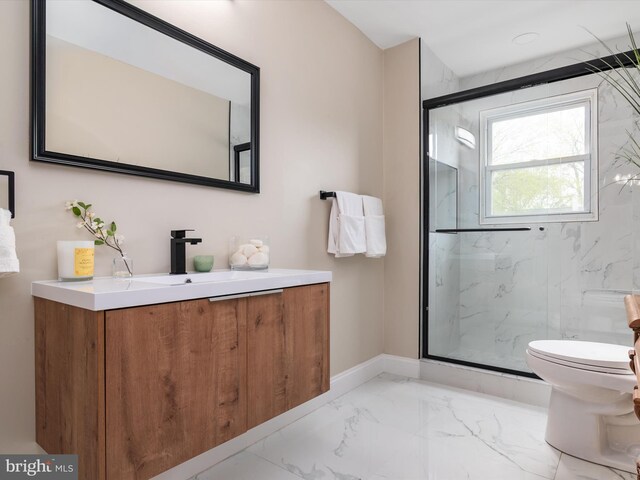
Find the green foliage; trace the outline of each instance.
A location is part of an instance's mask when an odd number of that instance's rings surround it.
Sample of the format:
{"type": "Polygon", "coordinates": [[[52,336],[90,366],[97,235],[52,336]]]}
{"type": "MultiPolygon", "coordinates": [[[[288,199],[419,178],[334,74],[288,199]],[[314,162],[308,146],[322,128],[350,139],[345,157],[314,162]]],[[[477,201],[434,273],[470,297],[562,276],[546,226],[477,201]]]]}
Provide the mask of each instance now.
{"type": "MultiPolygon", "coordinates": [[[[601,68],[592,64],[587,64],[592,71],[600,76],[620,94],[634,110],[640,116],[640,53],[631,27],[627,22],[627,29],[631,45],[631,53],[616,53],[602,41],[597,39],[613,57],[613,63],[604,62],[610,70],[605,71],[601,68]],[[624,66],[625,61],[629,61],[633,64],[628,67],[624,66]]],[[[622,150],[618,155],[619,158],[640,168],[640,144],[632,132],[627,131],[630,142],[622,150]]]]}
{"type": "Polygon", "coordinates": [[[96,246],[105,245],[119,252],[123,259],[128,271],[129,275],[133,275],[122,248],[124,237],[120,234],[116,235],[116,225],[115,221],[110,222],[108,230],[104,230],[105,224],[95,213],[90,211],[91,204],[87,204],[76,200],[65,202],[65,210],[71,210],[75,217],[79,217],[81,221],[77,225],[78,228],[83,228],[92,234],[94,238],[94,243],[96,246]]]}
{"type": "Polygon", "coordinates": [[[581,204],[584,200],[583,185],[583,169],[582,164],[575,163],[560,166],[543,167],[513,169],[494,172],[492,179],[492,201],[491,210],[493,215],[502,215],[525,214],[543,210],[572,210],[574,206],[581,204]]]}

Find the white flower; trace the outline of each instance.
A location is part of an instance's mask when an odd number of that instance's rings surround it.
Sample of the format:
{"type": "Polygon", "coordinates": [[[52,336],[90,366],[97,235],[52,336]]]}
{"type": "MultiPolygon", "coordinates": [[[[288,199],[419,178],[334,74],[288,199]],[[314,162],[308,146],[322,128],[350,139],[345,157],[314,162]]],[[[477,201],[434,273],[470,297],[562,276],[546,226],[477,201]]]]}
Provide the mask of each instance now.
{"type": "Polygon", "coordinates": [[[95,222],[91,222],[90,227],[92,228],[90,229],[97,230],[98,228],[98,224],[95,222]]]}
{"type": "MultiPolygon", "coordinates": [[[[102,229],[103,229],[105,225],[102,221],[101,223],[97,224],[97,228],[102,229]]],[[[105,233],[106,235],[106,230],[105,233]]]]}
{"type": "Polygon", "coordinates": [[[70,210],[74,207],[73,206],[71,201],[67,201],[66,203],[65,201],[65,210],[70,210]]]}
{"type": "Polygon", "coordinates": [[[78,200],[76,199],[71,202],[72,207],[79,207],[78,200]]]}
{"type": "Polygon", "coordinates": [[[88,211],[87,216],[92,219],[96,216],[95,212],[89,212],[88,211]]]}
{"type": "Polygon", "coordinates": [[[78,229],[80,229],[84,227],[85,223],[83,222],[78,222],[76,225],[78,229]]]}
{"type": "Polygon", "coordinates": [[[120,234],[116,234],[115,237],[115,239],[116,243],[120,245],[124,243],[125,238],[124,236],[120,234]]]}

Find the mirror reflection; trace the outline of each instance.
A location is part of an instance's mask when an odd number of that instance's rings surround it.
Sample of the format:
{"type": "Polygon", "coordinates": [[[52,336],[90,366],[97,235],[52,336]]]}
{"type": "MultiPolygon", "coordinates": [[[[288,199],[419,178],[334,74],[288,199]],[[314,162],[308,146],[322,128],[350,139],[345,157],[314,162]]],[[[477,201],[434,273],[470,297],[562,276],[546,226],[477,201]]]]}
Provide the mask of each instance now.
{"type": "Polygon", "coordinates": [[[255,176],[252,170],[252,74],[91,0],[58,0],[46,2],[45,150],[94,160],[112,162],[125,167],[132,166],[209,178],[250,185],[255,176]]]}

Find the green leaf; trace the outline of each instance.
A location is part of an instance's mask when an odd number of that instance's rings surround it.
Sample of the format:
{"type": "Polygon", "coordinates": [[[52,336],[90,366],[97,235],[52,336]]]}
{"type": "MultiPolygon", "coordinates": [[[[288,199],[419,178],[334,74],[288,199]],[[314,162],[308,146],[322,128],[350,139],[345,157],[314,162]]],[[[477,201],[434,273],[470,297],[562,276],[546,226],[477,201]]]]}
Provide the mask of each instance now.
{"type": "Polygon", "coordinates": [[[86,210],[87,208],[86,204],[85,204],[82,202],[78,202],[78,205],[81,207],[86,210]]]}
{"type": "Polygon", "coordinates": [[[99,217],[95,217],[93,220],[94,222],[98,224],[103,223],[101,219],[99,217]]]}
{"type": "Polygon", "coordinates": [[[81,212],[79,208],[77,207],[73,207],[72,209],[72,213],[73,212],[75,216],[80,216],[81,214],[81,212]]]}
{"type": "Polygon", "coordinates": [[[103,245],[105,242],[102,240],[95,240],[95,245],[103,245]]]}
{"type": "Polygon", "coordinates": [[[91,204],[87,204],[85,208],[88,210],[92,205],[91,204]]]}
{"type": "Polygon", "coordinates": [[[114,222],[112,222],[110,228],[112,232],[116,232],[117,228],[116,227],[116,223],[114,222]]]}
{"type": "Polygon", "coordinates": [[[107,230],[107,235],[109,236],[113,236],[114,234],[115,233],[111,230],[107,230]]]}

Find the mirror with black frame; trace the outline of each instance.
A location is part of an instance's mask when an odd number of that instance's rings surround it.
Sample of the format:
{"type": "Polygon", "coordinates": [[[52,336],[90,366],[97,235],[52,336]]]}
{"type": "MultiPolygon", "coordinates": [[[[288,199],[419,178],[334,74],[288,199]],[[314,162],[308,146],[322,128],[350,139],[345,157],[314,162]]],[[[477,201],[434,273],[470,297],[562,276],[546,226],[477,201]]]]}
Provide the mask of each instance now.
{"type": "Polygon", "coordinates": [[[120,0],[32,0],[33,68],[33,160],[42,161],[259,193],[259,147],[258,143],[259,101],[259,68],[120,0]]]}

